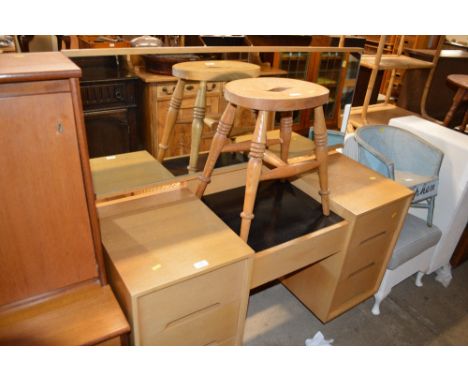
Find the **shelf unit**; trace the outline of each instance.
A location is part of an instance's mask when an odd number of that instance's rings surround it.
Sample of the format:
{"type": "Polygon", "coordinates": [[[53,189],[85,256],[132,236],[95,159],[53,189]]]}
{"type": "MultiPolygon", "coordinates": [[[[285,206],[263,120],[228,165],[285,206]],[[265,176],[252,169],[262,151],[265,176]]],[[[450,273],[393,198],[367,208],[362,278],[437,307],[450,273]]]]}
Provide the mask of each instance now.
{"type": "MultiPolygon", "coordinates": [[[[434,70],[437,64],[444,39],[440,37],[432,62],[421,60],[403,55],[403,51],[405,44],[405,36],[400,37],[397,52],[384,55],[384,51],[390,51],[387,41],[387,36],[381,36],[375,54],[366,54],[361,57],[361,66],[370,69],[371,73],[363,105],[352,109],[350,119],[350,124],[355,128],[370,124],[383,124],[388,123],[389,119],[404,116],[416,114],[406,110],[390,103],[394,83],[397,77],[397,70],[429,69],[430,73],[425,85],[420,107],[422,116],[428,118],[425,108],[428,90],[433,76],[434,70]],[[369,105],[376,82],[377,75],[380,70],[387,71],[391,71],[390,76],[386,85],[385,98],[384,102],[373,105],[369,105]]],[[[402,77],[403,73],[398,76],[402,77]]]]}

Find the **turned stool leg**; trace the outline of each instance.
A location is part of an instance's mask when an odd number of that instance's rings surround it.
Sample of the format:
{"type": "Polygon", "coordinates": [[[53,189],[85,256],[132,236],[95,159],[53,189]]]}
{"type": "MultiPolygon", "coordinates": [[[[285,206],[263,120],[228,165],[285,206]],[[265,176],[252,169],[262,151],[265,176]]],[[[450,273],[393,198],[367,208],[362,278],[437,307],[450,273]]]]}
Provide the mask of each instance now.
{"type": "Polygon", "coordinates": [[[203,174],[199,176],[199,184],[195,194],[200,198],[202,197],[209,182],[215,165],[223,147],[232,128],[234,121],[236,109],[235,105],[229,103],[224,111],[219,123],[211,145],[208,157],[204,167],[203,174]]]}
{"type": "Polygon", "coordinates": [[[281,159],[287,163],[290,144],[292,131],[293,117],[293,112],[284,112],[281,114],[280,127],[281,149],[281,159]]]}
{"type": "Polygon", "coordinates": [[[190,157],[188,169],[190,174],[197,171],[197,165],[199,154],[199,150],[202,132],[204,124],[205,111],[206,107],[206,81],[201,81],[197,94],[193,111],[193,116],[191,138],[191,142],[190,157]]]}
{"type": "Polygon", "coordinates": [[[459,88],[456,93],[453,99],[453,102],[451,106],[444,119],[443,124],[447,127],[449,127],[449,125],[457,108],[463,100],[465,91],[463,88],[459,88]]]}
{"type": "Polygon", "coordinates": [[[176,87],[170,101],[168,113],[167,113],[165,126],[163,131],[163,135],[160,143],[157,156],[157,161],[162,162],[168,147],[168,143],[175,124],[177,119],[184,92],[185,80],[179,79],[177,83],[176,87]]]}
{"type": "Polygon", "coordinates": [[[319,164],[318,171],[319,177],[320,191],[323,214],[327,217],[330,213],[329,206],[328,175],[328,166],[327,162],[328,158],[327,139],[327,131],[322,105],[314,109],[314,134],[316,157],[319,164]]]}
{"type": "Polygon", "coordinates": [[[265,111],[260,111],[258,116],[254,133],[250,146],[249,159],[246,176],[246,185],[243,209],[241,216],[241,222],[240,237],[246,242],[247,242],[252,219],[254,218],[253,212],[255,200],[260,179],[263,162],[263,157],[266,149],[267,129],[270,124],[273,117],[274,113],[265,111]]]}

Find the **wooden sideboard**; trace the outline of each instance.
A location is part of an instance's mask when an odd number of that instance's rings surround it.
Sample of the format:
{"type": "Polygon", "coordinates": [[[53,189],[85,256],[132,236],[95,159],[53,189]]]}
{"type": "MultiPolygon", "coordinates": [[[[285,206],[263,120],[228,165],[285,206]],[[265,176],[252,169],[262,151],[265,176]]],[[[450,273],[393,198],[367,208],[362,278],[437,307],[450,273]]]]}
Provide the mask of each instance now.
{"type": "Polygon", "coordinates": [[[80,69],[62,54],[56,53],[5,54],[0,56],[0,148],[3,158],[0,164],[0,254],[1,262],[0,293],[0,344],[46,345],[65,344],[97,344],[128,332],[128,324],[107,284],[101,249],[101,239],[94,200],[79,89],[80,69]],[[102,321],[97,326],[93,321],[100,308],[102,321]],[[77,326],[90,329],[89,333],[76,333],[77,326]]]}

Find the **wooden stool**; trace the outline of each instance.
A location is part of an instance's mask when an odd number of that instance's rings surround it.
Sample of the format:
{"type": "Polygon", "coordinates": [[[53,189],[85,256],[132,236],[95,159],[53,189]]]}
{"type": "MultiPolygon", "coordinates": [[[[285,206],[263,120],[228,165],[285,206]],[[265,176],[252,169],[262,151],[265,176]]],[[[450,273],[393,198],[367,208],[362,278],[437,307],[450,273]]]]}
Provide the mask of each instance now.
{"type": "Polygon", "coordinates": [[[319,171],[320,192],[324,216],[329,214],[328,180],[327,169],[327,132],[322,105],[327,102],[329,95],[329,90],[322,86],[309,82],[294,79],[269,77],[265,78],[245,79],[233,81],[226,85],[224,95],[228,104],[222,116],[212,143],[207,161],[196,192],[197,196],[201,198],[209,181],[215,164],[221,152],[230,151],[245,151],[250,150],[247,170],[245,198],[243,207],[240,237],[247,242],[251,221],[254,217],[253,209],[259,181],[291,177],[318,167],[319,171]],[[295,158],[288,161],[288,153],[293,121],[293,110],[314,109],[315,156],[295,158]],[[237,106],[257,110],[258,115],[252,142],[227,143],[227,137],[232,127],[237,106]],[[274,121],[275,112],[281,112],[280,128],[281,158],[267,150],[267,129],[274,121]],[[263,161],[277,168],[262,173],[263,161]]]}
{"type": "MultiPolygon", "coordinates": [[[[453,102],[451,107],[447,113],[444,119],[443,124],[448,127],[452,119],[457,108],[464,102],[468,101],[468,75],[460,74],[452,74],[447,77],[447,81],[452,84],[458,87],[458,89],[453,99],[453,102]]],[[[466,110],[464,116],[463,121],[461,127],[461,131],[465,131],[466,126],[468,123],[468,110],[466,110]]]]}
{"type": "Polygon", "coordinates": [[[159,162],[163,161],[174,126],[176,122],[183,97],[184,88],[186,81],[199,81],[200,85],[197,94],[193,111],[193,117],[191,139],[191,147],[189,164],[188,168],[190,173],[196,171],[201,137],[204,122],[206,105],[206,85],[208,81],[215,81],[226,82],[238,79],[250,77],[257,77],[260,73],[260,67],[257,65],[236,61],[221,60],[219,61],[197,61],[185,62],[173,65],[172,70],[173,75],[179,79],[171,99],[162,138],[159,146],[157,158],[159,162]]]}

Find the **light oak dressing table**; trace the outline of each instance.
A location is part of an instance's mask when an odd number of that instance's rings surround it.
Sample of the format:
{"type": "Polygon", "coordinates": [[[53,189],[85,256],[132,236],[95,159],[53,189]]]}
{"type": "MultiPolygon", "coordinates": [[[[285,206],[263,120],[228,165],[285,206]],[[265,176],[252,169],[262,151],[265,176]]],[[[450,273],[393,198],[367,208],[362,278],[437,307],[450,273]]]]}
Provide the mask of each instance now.
{"type": "MultiPolygon", "coordinates": [[[[194,195],[198,182],[194,176],[187,176],[180,179],[162,181],[152,189],[151,194],[141,194],[98,204],[98,210],[110,282],[132,325],[132,343],[153,345],[172,344],[241,344],[249,290],[279,278],[317,317],[326,322],[373,295],[377,289],[399,233],[412,196],[410,190],[337,153],[330,153],[329,161],[330,209],[342,218],[339,222],[266,249],[255,251],[238,237],[219,217],[194,195]]],[[[246,164],[241,164],[215,170],[206,191],[207,196],[242,186],[245,179],[246,164]]],[[[317,172],[301,174],[292,184],[316,200],[320,200],[317,172]]],[[[313,147],[313,142],[293,133],[290,156],[302,155],[307,146],[313,147]]],[[[274,138],[277,130],[268,133],[274,138]]]]}

